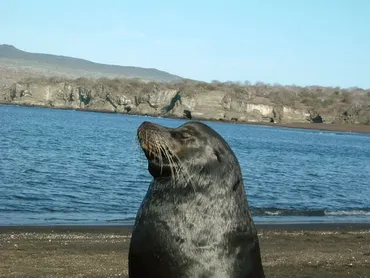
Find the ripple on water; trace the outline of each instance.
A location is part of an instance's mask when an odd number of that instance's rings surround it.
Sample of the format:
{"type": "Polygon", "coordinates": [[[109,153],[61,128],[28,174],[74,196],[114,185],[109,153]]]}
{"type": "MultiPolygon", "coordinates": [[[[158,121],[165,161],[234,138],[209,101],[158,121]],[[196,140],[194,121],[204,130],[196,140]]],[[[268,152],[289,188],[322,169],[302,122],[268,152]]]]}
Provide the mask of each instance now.
{"type": "MultiPolygon", "coordinates": [[[[1,225],[10,224],[127,223],[133,223],[138,208],[152,179],[147,170],[147,162],[136,140],[136,130],[143,120],[149,120],[172,127],[184,124],[183,120],[164,119],[121,115],[7,106],[0,106],[0,221],[1,225]]],[[[249,201],[256,219],[322,219],[370,219],[370,211],[368,207],[370,200],[370,136],[365,134],[328,132],[245,125],[238,125],[210,122],[212,126],[228,141],[238,158],[242,169],[249,201]]]]}

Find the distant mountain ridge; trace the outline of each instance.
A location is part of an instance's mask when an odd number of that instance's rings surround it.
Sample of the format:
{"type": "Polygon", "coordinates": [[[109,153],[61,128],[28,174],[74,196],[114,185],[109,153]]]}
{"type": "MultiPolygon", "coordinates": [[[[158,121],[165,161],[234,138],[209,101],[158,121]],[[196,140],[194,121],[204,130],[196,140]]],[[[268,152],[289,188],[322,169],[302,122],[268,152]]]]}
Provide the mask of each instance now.
{"type": "Polygon", "coordinates": [[[46,75],[58,75],[70,77],[81,77],[96,78],[105,77],[112,78],[116,77],[125,78],[137,78],[150,81],[155,81],[170,82],[183,79],[180,77],[167,72],[152,68],[145,68],[130,66],[125,66],[101,64],[78,58],[48,54],[26,52],[16,48],[13,45],[3,44],[0,47],[0,68],[14,70],[23,70],[46,75]]]}

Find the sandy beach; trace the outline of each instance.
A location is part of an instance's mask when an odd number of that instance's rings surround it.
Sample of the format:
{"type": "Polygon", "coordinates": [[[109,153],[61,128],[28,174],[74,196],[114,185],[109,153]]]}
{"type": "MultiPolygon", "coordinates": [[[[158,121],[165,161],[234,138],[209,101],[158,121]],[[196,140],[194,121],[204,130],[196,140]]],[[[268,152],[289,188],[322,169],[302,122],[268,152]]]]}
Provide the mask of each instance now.
{"type": "MultiPolygon", "coordinates": [[[[131,227],[123,226],[12,226],[0,228],[0,277],[128,277],[127,258],[131,232],[131,227]]],[[[370,277],[370,224],[322,224],[278,225],[257,225],[260,239],[262,256],[266,277],[370,277]]]]}

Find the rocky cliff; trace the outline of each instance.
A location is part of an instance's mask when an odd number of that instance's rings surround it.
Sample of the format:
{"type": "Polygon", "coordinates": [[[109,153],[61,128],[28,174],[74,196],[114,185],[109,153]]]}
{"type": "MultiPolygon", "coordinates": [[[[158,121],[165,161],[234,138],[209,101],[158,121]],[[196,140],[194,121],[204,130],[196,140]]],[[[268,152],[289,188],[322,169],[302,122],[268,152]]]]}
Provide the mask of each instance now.
{"type": "Polygon", "coordinates": [[[176,83],[144,82],[131,79],[103,79],[93,80],[81,78],[77,79],[43,78],[30,78],[0,87],[0,103],[71,109],[81,109],[85,110],[160,116],[166,116],[228,121],[253,122],[296,123],[300,122],[325,123],[353,123],[370,124],[370,92],[355,87],[351,92],[334,88],[311,87],[273,86],[264,84],[252,85],[244,85],[229,83],[209,83],[189,81],[180,81],[176,83]]]}

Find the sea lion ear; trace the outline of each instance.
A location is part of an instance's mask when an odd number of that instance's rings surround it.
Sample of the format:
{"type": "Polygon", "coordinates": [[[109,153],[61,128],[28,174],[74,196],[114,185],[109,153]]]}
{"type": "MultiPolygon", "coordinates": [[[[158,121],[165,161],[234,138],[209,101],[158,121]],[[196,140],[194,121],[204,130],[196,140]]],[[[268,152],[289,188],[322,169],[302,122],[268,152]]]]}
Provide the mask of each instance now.
{"type": "Polygon", "coordinates": [[[241,181],[239,177],[234,184],[232,188],[234,192],[235,191],[237,190],[237,189],[240,185],[240,181],[241,181]]]}
{"type": "Polygon", "coordinates": [[[214,150],[214,154],[216,157],[218,162],[221,162],[221,155],[219,151],[218,150],[214,150]]]}

